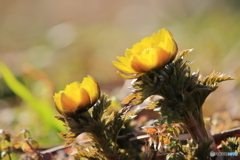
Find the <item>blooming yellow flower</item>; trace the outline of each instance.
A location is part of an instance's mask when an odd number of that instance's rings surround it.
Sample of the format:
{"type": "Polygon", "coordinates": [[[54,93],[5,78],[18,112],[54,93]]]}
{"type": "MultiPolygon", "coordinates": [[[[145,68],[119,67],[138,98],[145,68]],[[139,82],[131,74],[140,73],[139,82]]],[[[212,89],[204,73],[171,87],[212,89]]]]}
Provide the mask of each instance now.
{"type": "Polygon", "coordinates": [[[65,116],[70,116],[77,112],[81,111],[85,111],[94,105],[100,96],[100,91],[98,83],[95,81],[93,77],[89,76],[84,78],[82,83],[76,82],[74,82],[66,86],[65,90],[58,92],[60,93],[55,93],[54,98],[56,108],[59,113],[65,116]]]}
{"type": "Polygon", "coordinates": [[[167,30],[165,29],[160,29],[157,34],[153,34],[151,37],[147,37],[143,39],[142,39],[140,43],[136,43],[131,49],[127,49],[125,53],[125,57],[117,57],[119,61],[113,61],[113,65],[118,68],[119,72],[118,73],[122,78],[131,79],[139,77],[149,71],[152,70],[163,67],[174,59],[177,53],[178,49],[177,45],[172,34],[167,30]]]}

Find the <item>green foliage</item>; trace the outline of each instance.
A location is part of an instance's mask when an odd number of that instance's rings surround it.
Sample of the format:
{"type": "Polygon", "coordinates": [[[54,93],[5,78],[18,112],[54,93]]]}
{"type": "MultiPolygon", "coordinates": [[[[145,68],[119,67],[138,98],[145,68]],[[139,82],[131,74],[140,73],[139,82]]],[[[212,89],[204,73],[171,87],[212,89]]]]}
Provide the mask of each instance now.
{"type": "Polygon", "coordinates": [[[117,137],[120,131],[124,125],[127,119],[126,117],[125,119],[126,113],[130,108],[128,107],[123,108],[117,112],[113,112],[109,114],[105,114],[106,110],[111,104],[111,102],[106,95],[102,94],[100,98],[97,102],[92,108],[92,111],[88,111],[80,113],[70,117],[58,116],[56,118],[64,122],[67,128],[68,133],[60,133],[59,136],[65,139],[65,145],[70,145],[75,139],[79,135],[83,133],[87,133],[87,137],[90,144],[84,146],[84,150],[82,146],[77,146],[78,152],[74,157],[86,157],[90,159],[118,159],[118,150],[117,137]]]}
{"type": "Polygon", "coordinates": [[[31,133],[27,130],[24,129],[20,131],[18,136],[15,137],[15,140],[11,134],[5,131],[1,130],[0,133],[0,159],[3,160],[16,160],[20,158],[21,156],[21,159],[36,160],[42,160],[42,156],[39,151],[36,150],[40,147],[39,146],[38,142],[31,138],[30,134],[31,133]],[[20,149],[24,152],[20,154],[15,152],[16,149],[20,149]]]}
{"type": "Polygon", "coordinates": [[[240,153],[240,137],[236,138],[237,137],[231,137],[229,138],[228,138],[226,142],[222,141],[222,148],[223,152],[236,152],[240,153]]]}
{"type": "Polygon", "coordinates": [[[152,101],[156,108],[158,108],[163,118],[160,123],[162,124],[166,121],[171,123],[172,121],[176,122],[180,122],[184,124],[188,131],[196,141],[199,138],[203,140],[208,137],[207,133],[205,129],[203,117],[202,112],[202,106],[205,100],[210,93],[217,89],[218,83],[224,81],[228,80],[232,80],[233,78],[225,76],[219,73],[214,72],[202,80],[200,77],[199,71],[195,73],[191,73],[190,64],[192,63],[188,61],[182,61],[185,55],[193,50],[184,50],[177,55],[174,61],[170,63],[163,68],[157,69],[153,71],[148,72],[142,76],[137,79],[133,84],[133,92],[130,98],[129,103],[134,105],[142,103],[145,99],[151,96],[160,96],[161,98],[152,101]]]}
{"type": "Polygon", "coordinates": [[[137,95],[141,95],[140,99],[138,102],[139,105],[143,101],[150,96],[154,95],[158,95],[162,97],[162,98],[158,100],[156,106],[161,107],[160,111],[162,116],[166,116],[175,120],[179,120],[179,117],[184,117],[188,111],[192,112],[196,116],[201,109],[202,105],[209,94],[215,90],[218,86],[218,83],[224,81],[228,80],[232,80],[233,78],[225,76],[219,73],[214,72],[208,76],[201,80],[199,73],[199,71],[195,73],[191,73],[190,66],[191,62],[183,62],[183,57],[192,50],[185,50],[180,53],[173,62],[167,65],[161,69],[157,69],[144,75],[140,77],[134,82],[133,87],[133,92],[136,96],[131,100],[135,102],[138,97],[137,95]]]}
{"type": "Polygon", "coordinates": [[[6,157],[11,157],[12,152],[13,154],[12,150],[13,146],[11,142],[11,137],[10,133],[6,132],[2,130],[0,130],[0,150],[1,156],[0,154],[0,159],[4,159],[6,157]]]}
{"type": "Polygon", "coordinates": [[[83,145],[77,145],[75,146],[77,149],[78,153],[73,155],[73,157],[77,160],[81,159],[82,158],[86,158],[90,160],[104,160],[106,159],[103,155],[98,152],[96,148],[93,147],[88,145],[89,146],[83,145]]]}
{"type": "Polygon", "coordinates": [[[1,63],[0,64],[0,72],[3,78],[10,89],[18,96],[29,105],[25,106],[27,107],[35,112],[36,116],[39,116],[39,120],[40,118],[42,122],[41,126],[42,126],[41,130],[43,130],[42,136],[44,133],[48,133],[49,131],[57,133],[58,131],[62,131],[63,129],[62,125],[56,121],[52,118],[55,113],[51,103],[52,102],[40,99],[39,99],[32,94],[24,85],[17,80],[9,69],[5,64],[1,63]]]}
{"type": "Polygon", "coordinates": [[[157,99],[151,98],[152,104],[145,108],[152,109],[156,109],[161,113],[162,118],[156,121],[161,126],[159,131],[159,125],[155,130],[150,128],[146,128],[149,136],[150,136],[148,144],[152,152],[148,158],[156,154],[155,150],[163,151],[168,153],[167,159],[182,159],[191,157],[194,159],[210,159],[209,153],[211,150],[210,144],[211,145],[213,141],[208,135],[205,126],[202,110],[202,105],[209,94],[218,88],[218,83],[224,81],[234,79],[230,77],[216,72],[212,73],[208,76],[202,79],[199,72],[191,73],[190,64],[192,63],[188,61],[182,61],[185,55],[193,50],[184,50],[178,54],[174,61],[168,64],[163,68],[156,69],[145,74],[133,82],[133,88],[132,92],[123,103],[134,105],[141,104],[146,98],[150,97],[157,96],[157,99]],[[184,127],[192,137],[193,139],[192,143],[189,143],[189,147],[184,151],[181,145],[177,145],[176,141],[171,141],[170,145],[168,141],[180,134],[180,130],[173,127],[165,127],[165,129],[161,128],[165,125],[173,125],[173,122],[182,123],[184,127]],[[165,149],[166,142],[169,148],[165,149]],[[173,153],[170,148],[175,148],[173,153]],[[153,145],[153,151],[151,148],[153,145]]]}
{"type": "Polygon", "coordinates": [[[203,159],[205,160],[209,160],[211,159],[210,154],[211,149],[210,146],[212,144],[212,140],[209,140],[207,139],[203,141],[195,141],[192,139],[187,141],[187,145],[183,145],[183,149],[182,147],[184,153],[188,159],[194,159],[199,160],[203,159]]]}

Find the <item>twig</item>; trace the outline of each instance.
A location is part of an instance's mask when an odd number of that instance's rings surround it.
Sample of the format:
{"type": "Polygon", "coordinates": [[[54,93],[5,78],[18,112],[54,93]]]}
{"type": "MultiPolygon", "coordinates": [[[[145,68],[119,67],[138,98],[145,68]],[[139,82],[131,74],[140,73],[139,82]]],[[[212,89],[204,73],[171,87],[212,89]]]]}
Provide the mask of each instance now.
{"type": "Polygon", "coordinates": [[[230,137],[240,137],[240,127],[230,130],[226,131],[213,135],[213,137],[215,141],[217,144],[221,143],[221,141],[226,139],[230,137]]]}
{"type": "MultiPolygon", "coordinates": [[[[227,139],[229,137],[240,137],[240,127],[238,128],[237,128],[223,132],[216,134],[213,135],[214,141],[218,144],[223,140],[227,139]]],[[[142,139],[146,139],[149,138],[149,135],[146,134],[138,136],[137,137],[135,133],[128,133],[130,134],[119,136],[118,135],[118,140],[123,139],[125,139],[129,141],[133,141],[142,139]]],[[[68,148],[73,146],[75,144],[69,144],[71,145],[67,146],[62,145],[41,151],[42,154],[55,152],[60,150],[68,148]]],[[[180,140],[184,140],[189,139],[192,137],[188,134],[180,134],[178,138],[180,140]]],[[[77,144],[81,145],[86,144],[86,143],[90,143],[90,140],[85,140],[87,141],[82,141],[77,144]]]]}

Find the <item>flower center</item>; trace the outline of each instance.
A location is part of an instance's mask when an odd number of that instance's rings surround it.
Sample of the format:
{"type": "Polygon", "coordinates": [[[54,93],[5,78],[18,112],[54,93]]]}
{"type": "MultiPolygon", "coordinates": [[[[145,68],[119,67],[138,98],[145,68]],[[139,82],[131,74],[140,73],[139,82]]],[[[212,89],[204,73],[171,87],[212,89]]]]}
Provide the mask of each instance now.
{"type": "Polygon", "coordinates": [[[154,48],[145,48],[141,53],[141,55],[150,54],[152,53],[153,49],[154,48]]]}

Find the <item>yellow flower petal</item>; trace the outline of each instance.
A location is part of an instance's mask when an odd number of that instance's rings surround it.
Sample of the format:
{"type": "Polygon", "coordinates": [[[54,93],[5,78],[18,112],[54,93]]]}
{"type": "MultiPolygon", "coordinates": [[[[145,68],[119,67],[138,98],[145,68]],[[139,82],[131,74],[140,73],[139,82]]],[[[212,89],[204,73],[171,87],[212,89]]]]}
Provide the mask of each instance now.
{"type": "Polygon", "coordinates": [[[172,55],[160,47],[159,47],[157,48],[156,49],[156,57],[153,58],[155,58],[155,62],[156,64],[155,68],[160,68],[165,66],[167,62],[168,63],[170,60],[171,56],[172,55]]]}
{"type": "MultiPolygon", "coordinates": [[[[78,106],[77,110],[86,110],[90,108],[88,107],[90,107],[94,104],[91,102],[91,98],[87,90],[85,89],[87,88],[80,88],[79,91],[80,93],[80,97],[78,97],[78,106]]],[[[99,98],[98,96],[97,98],[99,98]]]]}
{"type": "Polygon", "coordinates": [[[165,50],[166,51],[170,53],[176,52],[176,46],[177,46],[175,41],[174,40],[172,35],[168,30],[164,29],[163,29],[158,32],[158,36],[160,39],[159,38],[159,43],[158,47],[159,46],[165,50]]]}
{"type": "Polygon", "coordinates": [[[78,106],[78,103],[71,98],[73,97],[69,97],[65,92],[61,92],[61,97],[62,111],[65,112],[73,112],[73,114],[76,110],[78,106]]]}
{"type": "Polygon", "coordinates": [[[144,59],[139,56],[134,56],[132,60],[131,66],[135,71],[140,72],[146,72],[150,70],[151,68],[149,67],[149,63],[145,63],[144,59]]]}
{"type": "Polygon", "coordinates": [[[89,96],[91,104],[95,103],[99,97],[100,95],[100,91],[99,87],[97,83],[92,76],[87,76],[89,77],[84,78],[82,84],[83,87],[87,92],[89,96]]]}
{"type": "Polygon", "coordinates": [[[66,87],[64,91],[64,92],[68,93],[72,93],[75,92],[75,94],[79,94],[78,90],[81,86],[81,83],[79,82],[74,82],[70,84],[66,86],[66,87]]]}
{"type": "Polygon", "coordinates": [[[61,113],[63,109],[62,110],[61,97],[61,92],[57,93],[56,92],[54,96],[53,96],[55,104],[55,106],[58,112],[61,113]]]}
{"type": "Polygon", "coordinates": [[[118,71],[117,73],[121,78],[126,79],[134,79],[139,77],[145,74],[146,73],[140,73],[133,75],[127,75],[118,71]]]}
{"type": "Polygon", "coordinates": [[[56,93],[53,97],[55,101],[55,105],[58,112],[64,116],[71,116],[75,114],[80,112],[85,111],[95,104],[100,96],[100,90],[97,82],[91,76],[87,76],[89,77],[84,78],[82,83],[76,82],[74,82],[66,86],[65,90],[61,91],[58,93],[56,93]]]}
{"type": "Polygon", "coordinates": [[[134,77],[134,78],[141,73],[145,74],[147,72],[155,69],[164,67],[166,65],[172,61],[175,57],[177,53],[178,48],[176,43],[174,40],[173,36],[168,30],[164,29],[162,29],[156,34],[152,34],[152,36],[151,37],[147,37],[143,39],[138,43],[134,44],[131,49],[127,49],[125,53],[125,57],[118,57],[119,62],[115,61],[114,60],[113,65],[121,72],[117,73],[122,77],[129,78],[134,77]]]}
{"type": "Polygon", "coordinates": [[[124,64],[120,62],[114,61],[112,62],[115,67],[116,67],[121,71],[127,74],[132,74],[139,73],[137,71],[133,70],[134,69],[130,66],[127,66],[124,64]]]}
{"type": "Polygon", "coordinates": [[[125,57],[117,57],[118,60],[126,66],[128,66],[129,68],[130,64],[130,59],[125,57]]]}
{"type": "Polygon", "coordinates": [[[126,60],[127,58],[130,62],[130,58],[134,55],[133,49],[127,49],[125,52],[125,54],[126,60]]]}

